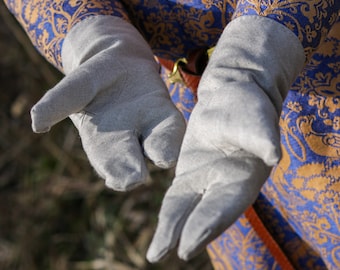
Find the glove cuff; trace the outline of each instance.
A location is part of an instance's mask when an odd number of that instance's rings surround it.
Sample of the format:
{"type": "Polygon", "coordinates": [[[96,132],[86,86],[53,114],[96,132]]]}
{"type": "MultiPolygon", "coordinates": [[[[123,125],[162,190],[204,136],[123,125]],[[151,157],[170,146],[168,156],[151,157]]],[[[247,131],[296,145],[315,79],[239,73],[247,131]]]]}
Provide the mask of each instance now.
{"type": "Polygon", "coordinates": [[[94,56],[99,54],[106,53],[108,58],[106,62],[114,63],[117,55],[120,59],[125,56],[128,59],[136,59],[141,58],[150,60],[151,58],[153,61],[153,54],[149,46],[145,40],[132,24],[118,17],[103,15],[96,15],[80,22],[69,31],[64,41],[61,54],[63,67],[65,74],[68,74],[85,62],[94,56]]]}
{"type": "Polygon", "coordinates": [[[281,24],[271,19],[264,17],[252,15],[246,15],[235,19],[229,23],[222,34],[209,62],[207,69],[212,68],[217,68],[222,66],[224,70],[229,69],[223,75],[223,81],[227,82],[236,81],[242,82],[255,81],[259,86],[268,96],[279,114],[281,110],[282,103],[291,85],[303,67],[305,59],[304,51],[302,45],[293,32],[281,24]]]}

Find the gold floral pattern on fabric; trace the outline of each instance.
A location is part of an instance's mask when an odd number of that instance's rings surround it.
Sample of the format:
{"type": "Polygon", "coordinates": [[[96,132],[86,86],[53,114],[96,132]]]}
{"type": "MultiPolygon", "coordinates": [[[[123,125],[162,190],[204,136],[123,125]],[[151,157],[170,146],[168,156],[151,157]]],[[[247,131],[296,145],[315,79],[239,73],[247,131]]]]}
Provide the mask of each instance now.
{"type": "MultiPolygon", "coordinates": [[[[321,46],[299,77],[293,87],[286,100],[281,119],[281,128],[283,156],[279,164],[273,172],[272,177],[264,187],[263,192],[267,198],[277,209],[284,220],[288,221],[294,232],[309,246],[313,248],[314,252],[322,257],[325,264],[325,269],[340,269],[340,134],[339,124],[340,110],[340,21],[333,28],[326,40],[321,46]]],[[[280,237],[283,245],[288,242],[286,230],[280,237]]],[[[301,255],[294,260],[301,260],[301,255]]],[[[275,221],[271,220],[267,224],[271,224],[275,221]]],[[[298,255],[291,252],[291,256],[298,255]]],[[[299,269],[304,269],[301,265],[299,269]]]]}
{"type": "Polygon", "coordinates": [[[127,1],[123,0],[131,20],[144,36],[157,56],[168,59],[177,60],[178,58],[187,56],[188,52],[193,49],[212,47],[216,44],[224,28],[230,21],[238,0],[226,0],[222,1],[214,0],[188,0],[184,1],[178,0],[139,0],[127,1]]]}
{"type": "Polygon", "coordinates": [[[243,214],[237,222],[233,225],[224,233],[216,239],[209,245],[207,250],[213,264],[215,270],[244,270],[251,269],[258,270],[256,269],[267,270],[279,270],[281,269],[260,238],[253,229],[243,214]],[[235,254],[239,254],[236,257],[235,254]]]}
{"type": "Polygon", "coordinates": [[[327,35],[329,30],[336,21],[337,19],[340,6],[340,1],[334,0],[287,0],[239,0],[235,11],[234,18],[246,15],[259,15],[273,19],[284,25],[295,33],[303,45],[308,60],[312,54],[324,39],[327,35]]]}
{"type": "Polygon", "coordinates": [[[62,70],[61,55],[61,51],[63,40],[70,29],[78,22],[90,16],[99,15],[110,15],[117,16],[128,19],[122,5],[118,1],[112,0],[97,1],[95,0],[71,0],[67,1],[39,0],[33,0],[29,1],[21,0],[4,0],[5,4],[24,28],[31,40],[33,44],[48,61],[60,70],[62,70]]]}

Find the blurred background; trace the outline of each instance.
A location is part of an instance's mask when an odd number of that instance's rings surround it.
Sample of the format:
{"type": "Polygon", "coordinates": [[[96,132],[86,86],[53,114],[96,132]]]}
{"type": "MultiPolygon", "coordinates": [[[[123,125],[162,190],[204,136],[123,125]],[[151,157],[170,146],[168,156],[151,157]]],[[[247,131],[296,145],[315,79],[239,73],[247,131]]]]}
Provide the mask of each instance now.
{"type": "Polygon", "coordinates": [[[145,259],[145,254],[157,222],[157,216],[163,196],[173,177],[173,170],[161,170],[150,164],[150,178],[146,185],[128,193],[118,193],[107,189],[90,166],[82,149],[76,130],[68,119],[57,125],[48,134],[35,134],[31,131],[29,110],[45,91],[57,83],[63,77],[37,53],[20,27],[9,13],[1,0],[0,7],[0,173],[0,270],[15,269],[31,270],[40,269],[73,269],[77,270],[96,269],[131,270],[135,269],[190,270],[212,270],[206,252],[188,262],[182,262],[174,254],[165,261],[154,265],[148,264],[145,259]]]}

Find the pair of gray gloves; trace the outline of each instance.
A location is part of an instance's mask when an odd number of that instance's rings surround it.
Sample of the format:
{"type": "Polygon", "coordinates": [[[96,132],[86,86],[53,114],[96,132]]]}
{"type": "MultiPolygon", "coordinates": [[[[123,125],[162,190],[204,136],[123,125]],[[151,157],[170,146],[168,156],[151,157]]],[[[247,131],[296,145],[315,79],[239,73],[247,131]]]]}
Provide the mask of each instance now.
{"type": "Polygon", "coordinates": [[[159,75],[159,68],[147,43],[133,26],[119,18],[108,16],[95,16],[79,23],[67,34],[62,51],[62,62],[66,76],[53,88],[49,90],[31,110],[33,131],[46,132],[56,123],[69,116],[79,131],[84,149],[92,165],[110,188],[120,191],[127,191],[145,182],[147,175],[145,156],[161,168],[168,168],[177,165],[175,179],[165,195],[159,215],[159,222],[147,255],[149,262],[157,262],[178,246],[178,257],[187,260],[194,256],[235,221],[256,198],[272,167],[280,159],[280,142],[278,122],[282,102],[290,86],[304,64],[304,53],[301,44],[295,35],[282,25],[270,19],[257,16],[242,16],[230,22],[223,32],[201,80],[198,91],[198,100],[187,126],[181,115],[172,103],[165,85],[159,75]]]}

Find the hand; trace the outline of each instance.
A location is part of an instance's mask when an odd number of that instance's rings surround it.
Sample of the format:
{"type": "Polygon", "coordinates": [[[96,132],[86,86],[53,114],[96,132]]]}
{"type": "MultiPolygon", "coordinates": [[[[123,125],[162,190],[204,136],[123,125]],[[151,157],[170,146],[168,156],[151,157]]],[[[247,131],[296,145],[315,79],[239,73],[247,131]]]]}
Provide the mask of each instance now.
{"type": "Polygon", "coordinates": [[[158,262],[179,244],[178,253],[180,258],[187,260],[193,257],[234,222],[255,200],[273,165],[277,163],[280,157],[280,142],[278,120],[282,102],[288,90],[304,63],[304,54],[302,46],[296,36],[282,25],[270,19],[257,16],[246,16],[235,19],[227,26],[222,35],[203,75],[198,90],[198,102],[191,115],[181,150],[174,181],[165,196],[161,207],[157,229],[147,254],[149,262],[158,262]]]}
{"type": "Polygon", "coordinates": [[[62,81],[46,93],[38,103],[31,110],[33,131],[38,132],[46,132],[55,124],[69,116],[79,131],[84,149],[91,163],[100,176],[105,179],[107,186],[119,191],[129,190],[142,183],[146,180],[147,172],[145,156],[160,167],[165,168],[173,167],[176,163],[185,128],[184,120],[179,112],[172,103],[165,85],[159,75],[159,68],[148,45],[143,38],[132,25],[119,18],[108,16],[96,16],[85,20],[76,25],[67,35],[62,48],[62,61],[66,76],[62,81]]]}

